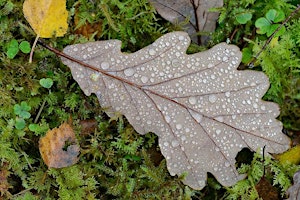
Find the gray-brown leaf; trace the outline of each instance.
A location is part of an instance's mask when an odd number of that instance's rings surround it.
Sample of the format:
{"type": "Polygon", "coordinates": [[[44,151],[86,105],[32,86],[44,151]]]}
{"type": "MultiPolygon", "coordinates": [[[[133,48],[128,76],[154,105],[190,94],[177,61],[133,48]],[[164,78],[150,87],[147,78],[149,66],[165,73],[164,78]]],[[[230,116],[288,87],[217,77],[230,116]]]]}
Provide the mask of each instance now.
{"type": "Polygon", "coordinates": [[[154,131],[159,137],[159,143],[162,153],[167,161],[167,166],[171,175],[178,175],[187,172],[184,183],[195,189],[202,189],[206,184],[207,172],[211,172],[222,185],[229,186],[234,184],[244,176],[239,175],[235,167],[235,156],[242,148],[247,147],[255,151],[266,146],[266,152],[275,153],[282,152],[289,148],[290,139],[281,132],[282,124],[275,119],[279,113],[278,106],[274,103],[262,101],[261,98],[269,87],[268,79],[262,72],[250,71],[240,71],[236,69],[241,59],[241,52],[236,46],[223,43],[219,44],[207,51],[190,55],[184,53],[191,42],[186,32],[174,32],[166,34],[150,45],[132,54],[121,53],[121,41],[115,40],[101,41],[83,44],[70,45],[64,49],[64,53],[95,67],[97,71],[87,68],[67,59],[62,59],[64,64],[69,65],[73,76],[87,96],[94,92],[99,99],[102,107],[107,108],[107,114],[112,116],[117,112],[124,114],[135,130],[141,134],[154,131]]]}
{"type": "Polygon", "coordinates": [[[300,200],[300,171],[297,171],[294,175],[293,180],[294,184],[288,189],[287,193],[289,196],[290,197],[286,200],[300,200]]]}
{"type": "MultiPolygon", "coordinates": [[[[149,0],[155,8],[160,15],[167,20],[173,23],[184,22],[188,17],[189,23],[184,27],[191,37],[194,42],[199,43],[196,33],[200,31],[201,32],[212,32],[216,29],[216,24],[219,14],[218,12],[210,12],[209,9],[214,8],[223,7],[223,0],[149,0]]],[[[208,36],[201,36],[201,44],[205,44],[208,40],[208,36]]]]}

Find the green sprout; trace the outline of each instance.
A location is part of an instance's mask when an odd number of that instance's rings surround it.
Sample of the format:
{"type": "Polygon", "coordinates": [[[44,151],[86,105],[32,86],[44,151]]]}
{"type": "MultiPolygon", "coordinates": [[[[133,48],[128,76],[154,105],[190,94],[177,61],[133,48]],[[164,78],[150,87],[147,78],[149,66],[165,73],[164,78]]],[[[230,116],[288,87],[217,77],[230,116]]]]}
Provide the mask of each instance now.
{"type": "Polygon", "coordinates": [[[22,104],[18,104],[14,105],[14,112],[17,116],[15,121],[15,125],[16,129],[21,130],[25,127],[26,123],[25,124],[25,119],[29,119],[31,115],[29,112],[31,109],[31,107],[24,101],[20,103],[22,104]]]}

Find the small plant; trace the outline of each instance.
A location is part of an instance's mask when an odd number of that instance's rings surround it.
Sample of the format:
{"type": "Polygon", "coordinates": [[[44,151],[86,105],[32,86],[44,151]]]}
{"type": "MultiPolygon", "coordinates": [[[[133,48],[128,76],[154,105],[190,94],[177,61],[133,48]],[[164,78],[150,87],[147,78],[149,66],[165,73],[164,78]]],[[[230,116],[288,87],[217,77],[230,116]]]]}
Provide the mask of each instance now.
{"type": "Polygon", "coordinates": [[[7,48],[7,52],[6,53],[8,58],[12,59],[18,54],[19,50],[24,53],[27,54],[29,53],[31,49],[30,45],[28,41],[23,41],[19,44],[17,40],[16,39],[12,39],[9,43],[7,48]]]}
{"type": "MultiPolygon", "coordinates": [[[[268,38],[269,37],[275,32],[278,27],[279,29],[280,24],[277,24],[285,19],[285,15],[283,11],[279,10],[271,9],[266,13],[265,17],[262,17],[256,20],[255,25],[258,28],[256,32],[259,34],[266,34],[268,38]]],[[[285,27],[283,27],[276,33],[275,37],[277,37],[281,35],[286,31],[285,27]]]]}
{"type": "Polygon", "coordinates": [[[29,112],[31,109],[31,107],[24,101],[20,103],[22,104],[16,104],[14,107],[14,112],[17,116],[15,120],[15,127],[19,130],[23,129],[25,127],[26,123],[25,124],[25,119],[29,119],[31,115],[29,112]]]}

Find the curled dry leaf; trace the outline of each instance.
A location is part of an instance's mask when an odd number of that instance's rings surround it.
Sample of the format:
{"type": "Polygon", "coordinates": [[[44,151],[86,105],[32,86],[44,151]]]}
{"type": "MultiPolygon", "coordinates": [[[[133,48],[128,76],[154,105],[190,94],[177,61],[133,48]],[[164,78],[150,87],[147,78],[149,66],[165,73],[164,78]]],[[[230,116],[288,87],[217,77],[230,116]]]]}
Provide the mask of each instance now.
{"type": "Polygon", "coordinates": [[[184,27],[191,37],[193,41],[199,44],[207,43],[208,36],[202,36],[199,42],[196,35],[198,31],[203,32],[212,32],[215,30],[217,21],[219,16],[219,12],[210,12],[209,9],[214,8],[223,7],[223,0],[149,0],[155,8],[160,15],[167,20],[173,23],[183,22],[189,19],[189,23],[184,27]]]}
{"type": "Polygon", "coordinates": [[[190,55],[185,53],[191,41],[186,32],[172,32],[163,36],[152,44],[132,54],[121,53],[121,41],[115,40],[101,41],[83,44],[70,45],[64,49],[64,53],[78,60],[62,59],[63,63],[69,66],[73,76],[86,95],[96,94],[102,106],[108,109],[107,114],[112,117],[116,112],[124,114],[135,130],[141,134],[152,132],[158,134],[161,151],[167,161],[167,166],[171,175],[187,173],[184,183],[195,189],[202,189],[206,184],[207,172],[211,172],[222,185],[231,186],[244,177],[237,172],[235,165],[235,156],[244,146],[254,151],[266,145],[266,152],[277,153],[284,151],[289,148],[290,139],[282,133],[282,124],[275,119],[279,113],[278,106],[273,103],[262,101],[261,98],[269,87],[268,79],[262,72],[250,71],[240,71],[236,69],[241,59],[241,52],[236,46],[223,43],[219,44],[207,51],[190,55]]]}
{"type": "Polygon", "coordinates": [[[53,129],[48,131],[44,137],[40,139],[39,144],[39,149],[43,159],[45,163],[48,167],[57,168],[61,168],[73,165],[78,161],[77,157],[80,149],[76,142],[75,134],[72,128],[69,124],[65,123],[58,128],[53,129]]]}

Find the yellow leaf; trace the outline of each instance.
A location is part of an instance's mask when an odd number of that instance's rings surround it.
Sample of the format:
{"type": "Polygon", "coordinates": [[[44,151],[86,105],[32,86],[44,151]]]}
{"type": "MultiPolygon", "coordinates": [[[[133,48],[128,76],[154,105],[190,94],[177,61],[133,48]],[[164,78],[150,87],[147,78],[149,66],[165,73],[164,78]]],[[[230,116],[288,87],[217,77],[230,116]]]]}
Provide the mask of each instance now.
{"type": "Polygon", "coordinates": [[[282,163],[288,163],[299,164],[300,162],[300,145],[298,145],[285,152],[281,154],[275,155],[273,156],[282,163]]]}
{"type": "Polygon", "coordinates": [[[68,27],[67,21],[68,13],[66,9],[66,0],[26,0],[23,5],[23,12],[27,20],[35,32],[38,36],[44,38],[59,37],[63,36],[66,32],[68,27]]]}

